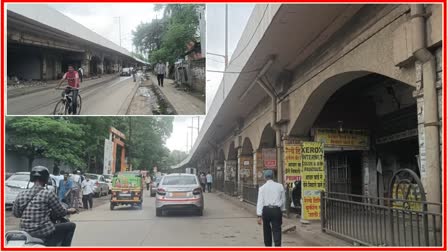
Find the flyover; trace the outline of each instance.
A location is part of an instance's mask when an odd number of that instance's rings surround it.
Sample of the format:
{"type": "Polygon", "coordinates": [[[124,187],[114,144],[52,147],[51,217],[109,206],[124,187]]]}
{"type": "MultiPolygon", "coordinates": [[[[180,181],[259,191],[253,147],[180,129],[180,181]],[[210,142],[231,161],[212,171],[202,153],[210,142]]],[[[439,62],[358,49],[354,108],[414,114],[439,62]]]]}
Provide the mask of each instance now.
{"type": "Polygon", "coordinates": [[[440,158],[442,123],[442,5],[425,5],[423,12],[419,6],[410,4],[386,5],[333,4],[329,5],[301,4],[258,4],[251,15],[221,83],[209,109],[198,137],[187,158],[180,163],[172,167],[173,171],[183,171],[188,167],[194,167],[201,171],[211,171],[215,178],[216,189],[244,197],[254,197],[244,192],[262,184],[261,171],[268,168],[263,149],[274,152],[274,168],[278,182],[287,184],[285,152],[285,147],[294,142],[317,141],[323,138],[366,139],[362,146],[351,143],[325,146],[326,178],[327,190],[345,193],[354,193],[369,196],[383,197],[390,189],[387,184],[394,172],[401,167],[411,168],[419,174],[427,193],[428,201],[441,202],[441,167],[440,158]],[[333,163],[341,159],[348,160],[343,170],[347,175],[344,181],[336,181],[333,163]],[[429,52],[424,60],[418,51],[429,52]],[[435,136],[433,132],[439,132],[441,136],[435,136]]]}
{"type": "Polygon", "coordinates": [[[83,68],[85,77],[119,72],[122,67],[150,64],[132,56],[130,52],[87,28],[45,4],[7,4],[7,74],[9,78],[13,76],[25,80],[50,80],[60,78],[66,70],[68,65],[72,65],[83,68]]]}

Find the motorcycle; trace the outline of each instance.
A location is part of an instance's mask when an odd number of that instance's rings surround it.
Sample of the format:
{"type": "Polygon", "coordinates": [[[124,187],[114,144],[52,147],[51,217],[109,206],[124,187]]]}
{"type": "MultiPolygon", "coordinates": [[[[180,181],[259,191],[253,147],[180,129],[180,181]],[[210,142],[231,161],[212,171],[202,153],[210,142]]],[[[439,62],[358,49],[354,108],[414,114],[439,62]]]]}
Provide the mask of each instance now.
{"type": "MultiPolygon", "coordinates": [[[[39,238],[33,237],[31,235],[24,231],[18,230],[13,230],[11,231],[7,231],[5,234],[5,243],[6,247],[46,247],[45,242],[44,240],[39,238]]],[[[65,223],[70,222],[69,218],[69,215],[59,218],[50,218],[52,222],[56,224],[61,223],[65,223]]],[[[64,207],[64,208],[68,209],[68,205],[63,202],[61,203],[64,207]]],[[[57,246],[61,246],[61,242],[55,245],[57,246]]]]}

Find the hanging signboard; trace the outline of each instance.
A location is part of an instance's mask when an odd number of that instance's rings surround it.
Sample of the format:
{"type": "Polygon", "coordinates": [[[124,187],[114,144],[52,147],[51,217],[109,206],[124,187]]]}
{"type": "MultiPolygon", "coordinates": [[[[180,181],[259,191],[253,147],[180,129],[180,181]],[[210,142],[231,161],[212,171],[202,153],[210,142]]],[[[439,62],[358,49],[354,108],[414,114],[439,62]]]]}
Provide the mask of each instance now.
{"type": "Polygon", "coordinates": [[[275,148],[263,148],[262,151],[263,164],[265,169],[277,169],[277,165],[276,150],[275,148]]]}
{"type": "Polygon", "coordinates": [[[302,215],[305,220],[316,220],[320,219],[320,193],[325,190],[325,180],[324,157],[324,144],[319,142],[303,142],[301,147],[302,169],[302,198],[303,202],[302,207],[303,215],[302,215]]]}
{"type": "Polygon", "coordinates": [[[369,132],[366,130],[361,130],[345,129],[341,132],[337,129],[315,129],[315,142],[319,142],[324,143],[326,148],[347,148],[353,150],[369,150],[369,132]]]}
{"type": "Polygon", "coordinates": [[[297,143],[293,144],[285,143],[284,147],[284,151],[285,173],[285,183],[289,185],[289,189],[294,187],[294,182],[299,180],[299,179],[301,175],[302,166],[301,157],[301,145],[297,143]]]}
{"type": "Polygon", "coordinates": [[[104,151],[103,170],[103,174],[113,174],[112,167],[112,162],[114,162],[113,157],[113,143],[111,140],[107,139],[105,139],[104,146],[104,151]]]}

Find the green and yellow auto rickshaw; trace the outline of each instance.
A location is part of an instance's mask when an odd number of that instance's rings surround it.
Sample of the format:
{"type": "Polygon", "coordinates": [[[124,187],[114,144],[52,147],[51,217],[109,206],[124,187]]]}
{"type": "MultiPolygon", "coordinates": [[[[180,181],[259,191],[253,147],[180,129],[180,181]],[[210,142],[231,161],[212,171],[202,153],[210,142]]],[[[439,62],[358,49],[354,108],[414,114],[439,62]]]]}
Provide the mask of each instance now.
{"type": "Polygon", "coordinates": [[[115,174],[112,180],[112,185],[110,205],[110,209],[113,210],[115,206],[122,205],[126,205],[135,206],[142,209],[143,195],[143,185],[142,176],[139,171],[126,171],[124,172],[119,172],[115,174]]]}

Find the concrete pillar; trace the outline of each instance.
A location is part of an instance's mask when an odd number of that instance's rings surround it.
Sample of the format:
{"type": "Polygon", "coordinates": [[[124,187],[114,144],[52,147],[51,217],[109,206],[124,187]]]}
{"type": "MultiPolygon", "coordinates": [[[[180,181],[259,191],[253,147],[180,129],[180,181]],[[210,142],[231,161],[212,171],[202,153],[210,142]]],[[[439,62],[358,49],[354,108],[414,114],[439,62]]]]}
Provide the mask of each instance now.
{"type": "Polygon", "coordinates": [[[47,72],[47,57],[45,53],[45,51],[42,55],[42,63],[41,74],[41,78],[42,80],[46,80],[48,79],[47,72]]]}
{"type": "Polygon", "coordinates": [[[241,176],[241,168],[243,164],[241,163],[242,149],[240,146],[238,146],[237,151],[237,168],[238,174],[236,180],[237,178],[237,181],[238,195],[242,195],[242,188],[243,188],[241,176]]]}
{"type": "Polygon", "coordinates": [[[104,56],[100,56],[102,57],[99,57],[99,60],[97,64],[97,70],[99,71],[96,73],[100,75],[104,73],[104,56]]]}
{"type": "Polygon", "coordinates": [[[252,155],[253,157],[253,185],[256,185],[257,183],[257,152],[258,151],[254,150],[252,155]]]}

